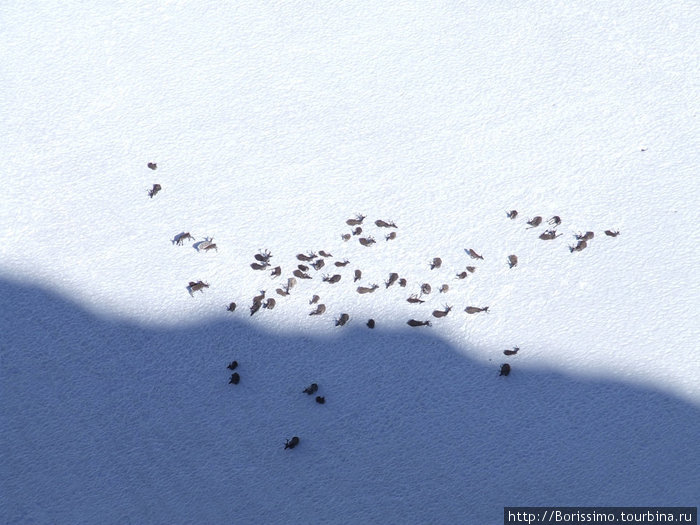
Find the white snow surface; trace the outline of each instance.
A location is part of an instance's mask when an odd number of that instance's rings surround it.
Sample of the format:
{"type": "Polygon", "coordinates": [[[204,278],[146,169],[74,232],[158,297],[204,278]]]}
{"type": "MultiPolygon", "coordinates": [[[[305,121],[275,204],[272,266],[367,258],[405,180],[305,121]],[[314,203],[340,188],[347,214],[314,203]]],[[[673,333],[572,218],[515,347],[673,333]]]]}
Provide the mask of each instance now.
{"type": "Polygon", "coordinates": [[[0,7],[0,129],[2,133],[0,226],[2,467],[1,523],[500,523],[507,505],[697,505],[700,493],[700,412],[698,175],[699,5],[691,1],[620,3],[586,0],[521,4],[507,1],[421,4],[405,2],[136,2],[120,5],[73,2],[5,3],[0,7]],[[321,249],[333,254],[286,298],[275,294],[299,263],[295,255],[321,249]],[[364,214],[363,233],[377,240],[370,248],[341,238],[355,214],[364,214]],[[277,280],[248,266],[264,248],[283,272],[277,280]],[[215,241],[219,251],[197,252],[191,240],[178,247],[172,239],[182,231],[215,241]],[[278,303],[251,316],[248,308],[262,289],[278,303]],[[575,232],[595,232],[585,251],[571,253],[575,232]],[[562,218],[555,240],[539,240],[553,214],[562,218]],[[405,302],[426,281],[434,289],[419,306],[405,302]],[[241,384],[229,386],[226,363],[238,359],[241,384]],[[313,293],[328,307],[324,315],[309,318],[313,293]],[[325,406],[300,392],[316,381],[325,406]],[[383,285],[392,271],[407,279],[407,288],[383,285]],[[199,279],[211,286],[190,296],[186,284],[199,279]],[[467,315],[465,306],[489,306],[488,313],[467,315]],[[445,319],[430,315],[445,304],[454,308],[445,319]],[[430,327],[407,327],[410,318],[433,321],[430,327]],[[302,441],[293,451],[281,447],[294,434],[302,441]],[[379,283],[375,293],[359,295],[355,288],[379,283]],[[544,224],[529,230],[525,221],[539,214],[544,224]],[[396,231],[375,226],[376,219],[396,222],[396,231]],[[338,284],[322,282],[322,274],[341,274],[338,284]],[[477,269],[464,280],[454,278],[470,264],[477,269]],[[510,377],[497,376],[504,361],[512,365],[510,377]],[[342,312],[351,315],[346,327],[333,323],[342,312]],[[155,182],[163,187],[152,199],[146,194],[155,182]],[[517,254],[519,265],[509,269],[507,255],[517,254]],[[442,257],[442,268],[429,270],[432,258],[442,257]],[[515,357],[501,352],[518,345],[515,357]],[[470,247],[485,259],[469,258],[470,247]]]}

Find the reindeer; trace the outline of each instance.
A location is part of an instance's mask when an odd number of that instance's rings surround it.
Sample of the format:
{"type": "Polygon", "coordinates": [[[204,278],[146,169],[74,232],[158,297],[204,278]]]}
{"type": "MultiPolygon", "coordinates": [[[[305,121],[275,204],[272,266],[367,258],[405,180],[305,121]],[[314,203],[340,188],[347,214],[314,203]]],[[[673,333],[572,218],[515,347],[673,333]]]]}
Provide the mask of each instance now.
{"type": "Polygon", "coordinates": [[[298,269],[297,269],[293,271],[293,275],[298,278],[301,279],[311,279],[312,277],[298,269]]]}
{"type": "Polygon", "coordinates": [[[400,287],[405,288],[407,284],[407,280],[404,278],[400,278],[398,282],[400,287]]]}
{"type": "Polygon", "coordinates": [[[252,316],[259,311],[262,306],[262,301],[255,301],[254,299],[254,301],[250,308],[250,316],[252,316]]]}
{"type": "Polygon", "coordinates": [[[353,236],[356,236],[361,234],[363,230],[359,225],[358,227],[351,231],[351,232],[353,236]]]}
{"type": "Polygon", "coordinates": [[[319,259],[310,265],[317,271],[321,269],[321,268],[325,266],[325,262],[323,259],[319,259]]]}
{"type": "Polygon", "coordinates": [[[507,213],[507,217],[511,219],[515,219],[518,215],[518,211],[516,210],[512,210],[508,212],[507,213]]]}
{"type": "Polygon", "coordinates": [[[235,360],[234,359],[227,367],[228,369],[232,371],[236,369],[238,366],[238,362],[235,360]]]}
{"type": "Polygon", "coordinates": [[[397,228],[397,227],[393,221],[386,222],[382,220],[378,220],[374,222],[377,227],[392,228],[397,228]]]}
{"type": "Polygon", "coordinates": [[[396,238],[396,232],[391,232],[385,236],[385,240],[387,241],[392,240],[396,238]]]}
{"type": "Polygon", "coordinates": [[[579,240],[577,244],[574,246],[569,246],[570,252],[573,253],[574,251],[579,252],[583,251],[587,246],[587,244],[586,240],[579,240]]]}
{"type": "Polygon", "coordinates": [[[425,302],[425,301],[420,299],[420,297],[416,294],[412,294],[406,301],[412,304],[421,304],[425,302]]]}
{"type": "Polygon", "coordinates": [[[357,214],[355,219],[350,219],[346,220],[346,224],[350,226],[356,226],[362,224],[363,220],[367,217],[366,216],[359,214],[357,214]]]}
{"type": "Polygon", "coordinates": [[[310,315],[308,316],[321,315],[326,312],[326,306],[323,304],[319,304],[315,310],[308,314],[310,315]]]}
{"type": "Polygon", "coordinates": [[[340,274],[336,274],[332,276],[330,276],[326,273],[322,278],[323,283],[324,282],[328,282],[330,284],[334,284],[340,281],[341,280],[341,276],[340,274]]]}
{"type": "Polygon", "coordinates": [[[489,307],[487,306],[482,308],[478,307],[469,306],[465,308],[465,312],[469,314],[473,314],[481,312],[485,312],[488,313],[489,307]]]}
{"type": "Polygon", "coordinates": [[[194,241],[194,237],[188,232],[184,232],[179,234],[175,236],[172,242],[178,246],[182,246],[184,241],[187,239],[194,241]]]}
{"type": "Polygon", "coordinates": [[[594,238],[594,232],[590,231],[588,231],[584,234],[579,233],[576,235],[576,239],[580,241],[586,241],[590,240],[594,238]]]}
{"type": "Polygon", "coordinates": [[[337,267],[343,267],[350,263],[349,262],[347,259],[345,259],[341,262],[342,261],[337,261],[333,264],[337,267]]]}
{"type": "Polygon", "coordinates": [[[218,253],[218,248],[216,244],[212,242],[214,238],[210,238],[200,243],[197,248],[198,251],[204,251],[206,252],[212,249],[216,250],[218,253]]]}
{"type": "Polygon", "coordinates": [[[341,237],[343,241],[347,241],[350,240],[351,236],[351,234],[342,234],[341,237]]]}
{"type": "Polygon", "coordinates": [[[423,283],[421,286],[421,295],[425,294],[426,295],[430,294],[432,289],[431,290],[431,286],[427,283],[423,283]]]}
{"type": "Polygon", "coordinates": [[[296,447],[299,443],[300,439],[296,436],[295,436],[290,439],[292,440],[286,440],[286,442],[284,447],[285,451],[287,449],[292,449],[296,447]]]}
{"type": "Polygon", "coordinates": [[[209,284],[200,280],[196,282],[189,282],[189,286],[188,286],[190,293],[192,296],[194,292],[199,291],[203,293],[203,289],[209,287],[209,284]]]}
{"type": "Polygon", "coordinates": [[[527,221],[527,224],[531,226],[532,227],[527,229],[531,229],[537,227],[541,224],[542,220],[542,216],[537,216],[527,221]]]}
{"type": "Polygon", "coordinates": [[[440,268],[442,264],[442,262],[441,258],[437,257],[435,258],[434,258],[430,264],[430,269],[432,270],[438,268],[440,268]]]}
{"type": "Polygon", "coordinates": [[[301,261],[306,262],[310,262],[317,258],[317,254],[313,252],[309,252],[308,254],[297,254],[296,258],[301,261]]]}
{"type": "Polygon", "coordinates": [[[271,271],[270,275],[274,278],[279,277],[281,274],[281,267],[279,266],[276,267],[271,270],[271,271]]]}
{"type": "Polygon", "coordinates": [[[511,370],[511,366],[507,363],[505,363],[501,365],[500,369],[499,376],[508,376],[511,370]]]}
{"type": "Polygon", "coordinates": [[[233,384],[235,385],[239,384],[240,380],[240,378],[239,374],[234,372],[231,376],[230,381],[229,379],[229,384],[233,384]]]}
{"type": "Polygon", "coordinates": [[[369,319],[367,323],[368,328],[373,329],[374,329],[375,325],[375,323],[374,319],[369,319]]]}
{"type": "Polygon", "coordinates": [[[366,238],[360,238],[359,241],[360,244],[366,247],[368,247],[376,242],[373,237],[370,236],[366,238]]]}
{"type": "Polygon", "coordinates": [[[313,295],[311,300],[309,302],[310,305],[317,304],[320,298],[319,295],[313,295]]]}
{"type": "Polygon", "coordinates": [[[226,310],[230,312],[234,312],[237,306],[235,302],[232,302],[227,306],[226,310]]]}
{"type": "Polygon", "coordinates": [[[325,250],[319,250],[319,255],[326,258],[332,257],[332,254],[329,253],[324,251],[325,250]]]}
{"type": "Polygon", "coordinates": [[[265,309],[271,310],[275,307],[276,303],[275,299],[271,298],[268,299],[263,303],[262,307],[265,309]]]}
{"type": "Polygon", "coordinates": [[[268,266],[269,268],[270,264],[266,262],[267,263],[251,263],[250,266],[253,270],[265,270],[268,266]]]}
{"type": "Polygon", "coordinates": [[[325,397],[323,396],[316,396],[315,399],[316,403],[321,404],[325,404],[325,397]]]}
{"type": "Polygon", "coordinates": [[[354,278],[353,282],[356,282],[362,279],[362,274],[361,270],[357,269],[354,272],[354,278]]]}
{"type": "Polygon", "coordinates": [[[511,269],[518,265],[518,257],[515,255],[509,255],[508,258],[508,264],[511,269]]]}
{"type": "Polygon", "coordinates": [[[293,277],[287,279],[287,291],[291,290],[297,284],[297,280],[293,277]]]}
{"type": "Polygon", "coordinates": [[[469,254],[471,258],[475,259],[479,259],[483,260],[484,258],[473,250],[473,249],[469,248],[471,249],[465,249],[465,251],[469,254]]]}
{"type": "Polygon", "coordinates": [[[472,266],[467,266],[466,269],[469,273],[474,273],[476,269],[476,267],[472,266]]]}
{"type": "Polygon", "coordinates": [[[556,238],[557,237],[563,235],[561,234],[557,235],[556,230],[546,230],[545,232],[539,235],[539,238],[543,240],[551,240],[556,238]]]}
{"type": "Polygon", "coordinates": [[[439,287],[439,292],[441,293],[445,293],[449,291],[449,285],[447,284],[442,284],[440,288],[439,287]]]}
{"type": "Polygon", "coordinates": [[[288,296],[289,294],[289,288],[288,286],[284,286],[284,287],[276,289],[276,293],[277,293],[281,296],[288,296]]]}
{"type": "Polygon", "coordinates": [[[504,350],[503,353],[508,356],[516,355],[518,353],[519,349],[519,347],[513,347],[513,349],[511,350],[504,350]]]}
{"type": "Polygon", "coordinates": [[[414,319],[410,319],[407,323],[408,325],[412,327],[425,326],[432,326],[431,322],[429,321],[419,321],[414,319]]]}
{"type": "Polygon", "coordinates": [[[312,383],[312,384],[305,388],[302,392],[308,395],[311,395],[318,391],[318,386],[316,383],[312,383]]]}
{"type": "Polygon", "coordinates": [[[450,311],[451,311],[452,307],[453,306],[444,305],[444,310],[434,310],[432,313],[433,316],[437,318],[441,318],[447,316],[450,311]]]}
{"type": "Polygon", "coordinates": [[[272,259],[272,257],[271,253],[267,250],[262,251],[262,249],[260,252],[253,257],[258,261],[263,262],[268,262],[271,257],[272,259]]]}
{"type": "Polygon", "coordinates": [[[297,268],[303,272],[307,272],[309,269],[309,267],[305,265],[301,264],[299,264],[297,268]]]}
{"type": "Polygon", "coordinates": [[[605,230],[604,234],[611,237],[615,237],[619,235],[619,230],[605,230]]]}
{"type": "Polygon", "coordinates": [[[349,315],[346,313],[342,313],[339,318],[335,320],[335,326],[344,326],[349,320],[349,315]]]}
{"type": "Polygon", "coordinates": [[[157,164],[152,162],[149,162],[147,165],[147,167],[153,170],[156,170],[157,168],[157,164]]]}
{"type": "Polygon", "coordinates": [[[465,271],[462,272],[457,274],[456,275],[456,279],[464,279],[467,277],[468,273],[465,271]]]}
{"type": "Polygon", "coordinates": [[[362,294],[372,293],[379,287],[377,284],[373,284],[369,287],[363,287],[361,286],[357,288],[357,293],[362,294]]]}
{"type": "Polygon", "coordinates": [[[561,220],[559,216],[556,215],[547,220],[548,224],[555,226],[555,227],[560,225],[561,224],[561,220]]]}
{"type": "Polygon", "coordinates": [[[158,192],[162,190],[162,188],[160,184],[154,184],[151,190],[148,190],[148,194],[150,198],[153,198],[158,192]]]}
{"type": "Polygon", "coordinates": [[[387,288],[391,286],[399,279],[399,275],[396,273],[392,272],[391,274],[390,272],[389,278],[385,283],[385,287],[387,288]]]}

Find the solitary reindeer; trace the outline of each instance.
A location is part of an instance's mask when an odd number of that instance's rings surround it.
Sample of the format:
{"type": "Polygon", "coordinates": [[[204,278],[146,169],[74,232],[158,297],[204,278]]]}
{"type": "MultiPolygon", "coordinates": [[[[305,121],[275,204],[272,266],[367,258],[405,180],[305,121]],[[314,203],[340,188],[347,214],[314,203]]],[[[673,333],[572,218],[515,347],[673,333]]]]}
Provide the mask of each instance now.
{"type": "Polygon", "coordinates": [[[442,264],[442,262],[441,258],[437,257],[435,258],[434,258],[430,264],[430,269],[432,270],[438,268],[440,268],[442,264]]]}
{"type": "Polygon", "coordinates": [[[579,240],[577,244],[574,246],[569,246],[570,252],[573,253],[574,251],[579,252],[583,251],[587,246],[587,244],[586,240],[579,240]]]}
{"type": "Polygon", "coordinates": [[[488,311],[489,307],[487,306],[482,308],[478,307],[469,306],[465,308],[465,312],[469,314],[475,314],[480,312],[484,312],[488,313],[488,311]]]}
{"type": "Polygon", "coordinates": [[[518,257],[515,255],[510,255],[509,254],[508,259],[509,268],[514,268],[518,263],[518,257]]]}
{"type": "Polygon", "coordinates": [[[323,304],[319,304],[315,310],[308,314],[310,315],[308,316],[321,315],[326,312],[326,306],[323,304]]]}
{"type": "Polygon", "coordinates": [[[227,307],[227,311],[234,312],[237,306],[235,302],[231,302],[227,307]]]}
{"type": "Polygon", "coordinates": [[[350,240],[351,236],[351,234],[342,234],[341,237],[343,241],[347,241],[350,240]]]}
{"type": "Polygon", "coordinates": [[[368,328],[373,329],[375,328],[375,320],[373,319],[369,319],[366,324],[367,324],[368,328]]]}
{"type": "Polygon", "coordinates": [[[432,326],[430,321],[419,321],[414,319],[410,319],[407,323],[408,325],[412,327],[427,326],[432,326]]]}
{"type": "Polygon", "coordinates": [[[201,281],[193,282],[189,282],[189,286],[188,286],[190,293],[192,296],[194,292],[199,291],[203,293],[203,289],[209,287],[209,284],[204,282],[200,280],[201,281]]]}
{"type": "Polygon", "coordinates": [[[295,436],[290,439],[292,440],[286,440],[285,444],[284,449],[292,449],[296,447],[299,443],[300,439],[296,436],[295,436]]]}
{"type": "Polygon", "coordinates": [[[377,227],[392,228],[397,228],[397,227],[393,221],[386,222],[382,220],[378,220],[374,222],[377,227]]]}
{"type": "Polygon", "coordinates": [[[362,274],[361,270],[357,269],[354,272],[354,278],[353,282],[356,282],[362,279],[362,274]]]}
{"type": "Polygon", "coordinates": [[[311,395],[318,391],[318,386],[316,383],[312,383],[312,384],[305,388],[302,392],[308,395],[311,395]]]}
{"type": "Polygon", "coordinates": [[[346,313],[342,313],[339,318],[335,320],[335,326],[344,326],[349,320],[349,315],[346,313]]]}
{"type": "Polygon", "coordinates": [[[301,279],[311,279],[312,277],[298,269],[297,269],[293,271],[293,275],[298,278],[301,279]]]}
{"type": "Polygon", "coordinates": [[[584,234],[580,233],[576,235],[576,239],[580,241],[582,241],[580,240],[586,241],[590,240],[594,238],[594,232],[590,231],[588,231],[584,234]]]}
{"type": "Polygon", "coordinates": [[[346,224],[350,226],[356,226],[362,224],[363,220],[367,217],[366,216],[359,214],[357,214],[355,219],[350,219],[346,220],[346,224]]]}
{"type": "Polygon", "coordinates": [[[370,236],[366,238],[360,238],[359,240],[360,244],[366,247],[368,247],[376,242],[373,237],[370,236]]]}
{"type": "Polygon", "coordinates": [[[184,241],[187,239],[194,241],[194,237],[188,232],[184,232],[177,235],[175,237],[172,242],[178,246],[182,246],[184,241]]]}
{"type": "Polygon", "coordinates": [[[150,198],[153,198],[158,192],[162,190],[162,188],[160,184],[154,184],[151,190],[148,190],[148,194],[150,198]]]}
{"type": "Polygon", "coordinates": [[[604,234],[611,237],[615,237],[619,235],[619,230],[605,230],[604,234]]]}
{"type": "Polygon", "coordinates": [[[349,262],[347,259],[345,259],[341,262],[342,261],[337,261],[333,264],[337,267],[343,267],[350,263],[349,262]]]}
{"type": "Polygon", "coordinates": [[[518,215],[518,211],[516,210],[512,210],[508,212],[507,213],[507,217],[511,219],[515,219],[518,215]]]}
{"type": "Polygon", "coordinates": [[[362,294],[372,293],[379,287],[377,284],[373,284],[369,287],[365,287],[361,286],[357,288],[357,293],[362,294]]]}
{"type": "Polygon", "coordinates": [[[499,373],[499,376],[508,376],[511,370],[511,366],[507,363],[505,363],[501,365],[499,373]]]}
{"type": "Polygon", "coordinates": [[[308,254],[297,254],[296,258],[301,261],[306,262],[311,262],[315,259],[317,258],[317,254],[313,252],[309,252],[308,254]]]}
{"type": "Polygon", "coordinates": [[[556,230],[546,230],[546,231],[539,235],[539,238],[543,240],[551,240],[556,238],[557,237],[562,235],[561,233],[557,234],[556,230]]]}
{"type": "Polygon", "coordinates": [[[527,229],[530,229],[535,228],[540,225],[542,221],[542,217],[540,216],[536,216],[528,221],[526,223],[532,227],[527,229]]]}
{"type": "Polygon", "coordinates": [[[470,256],[471,258],[475,259],[479,259],[483,260],[484,258],[472,249],[471,248],[467,250],[465,248],[465,250],[470,256]]]}
{"type": "Polygon", "coordinates": [[[516,355],[518,353],[519,349],[519,347],[513,347],[513,349],[511,350],[504,350],[503,353],[508,356],[516,355]]]}
{"type": "Polygon", "coordinates": [[[153,170],[156,170],[157,168],[157,164],[152,162],[149,162],[147,165],[147,167],[153,170]]]}
{"type": "Polygon", "coordinates": [[[466,269],[469,273],[474,273],[476,269],[476,267],[472,266],[467,266],[466,269]]]}
{"type": "Polygon", "coordinates": [[[323,276],[322,281],[325,282],[332,284],[339,282],[341,280],[341,276],[340,274],[336,274],[332,276],[330,276],[327,274],[323,276]]]}
{"type": "Polygon", "coordinates": [[[396,238],[396,232],[391,232],[385,236],[385,240],[387,241],[392,240],[396,238]]]}
{"type": "Polygon", "coordinates": [[[271,270],[271,274],[270,275],[274,278],[279,277],[281,274],[281,268],[279,265],[271,270]]]}
{"type": "Polygon", "coordinates": [[[452,307],[453,306],[444,305],[444,310],[434,310],[432,313],[433,316],[437,318],[441,318],[447,316],[450,311],[451,311],[452,307]]]}
{"type": "Polygon", "coordinates": [[[456,273],[456,278],[459,279],[464,279],[467,277],[468,273],[465,271],[462,272],[457,274],[456,273]]]}

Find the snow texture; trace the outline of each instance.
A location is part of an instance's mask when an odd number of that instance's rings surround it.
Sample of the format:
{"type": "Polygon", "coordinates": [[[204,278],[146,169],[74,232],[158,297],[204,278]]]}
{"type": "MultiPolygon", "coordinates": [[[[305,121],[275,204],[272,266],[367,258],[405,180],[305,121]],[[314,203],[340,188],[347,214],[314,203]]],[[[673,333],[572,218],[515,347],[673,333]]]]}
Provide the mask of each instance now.
{"type": "Polygon", "coordinates": [[[699,4],[673,0],[637,5],[580,0],[519,6],[510,2],[377,3],[139,2],[122,5],[45,2],[31,7],[12,1],[0,6],[0,108],[2,205],[0,209],[0,523],[500,523],[504,505],[696,506],[700,492],[700,411],[698,178],[699,4]],[[284,298],[276,293],[299,263],[296,254],[321,251],[333,254],[284,298]],[[253,298],[264,290],[277,306],[249,315],[253,298]],[[261,249],[271,251],[270,268],[257,272],[249,266],[261,249]],[[356,214],[365,214],[362,234],[343,241],[356,214]],[[554,214],[561,217],[557,239],[540,240],[554,214]],[[424,282],[433,287],[422,305],[406,302],[424,282]],[[241,384],[230,385],[227,363],[238,360],[241,384]],[[581,252],[569,250],[587,230],[596,234],[581,252]],[[317,381],[324,406],[301,391],[317,381]],[[328,310],[310,317],[314,293],[328,310]],[[188,294],[188,283],[202,280],[210,287],[188,294]],[[408,319],[431,320],[432,326],[409,328],[408,319]],[[300,446],[284,451],[284,441],[298,434],[300,446]],[[408,282],[384,286],[392,271],[408,282]],[[356,287],[379,284],[373,293],[357,294],[356,287]],[[504,361],[513,367],[509,377],[497,376],[504,361]],[[454,307],[443,319],[431,315],[446,305],[454,307]],[[347,326],[334,326],[342,312],[351,315],[347,326]],[[488,312],[467,314],[466,306],[489,307],[488,312]],[[397,229],[377,227],[378,219],[395,222],[397,229]],[[218,250],[196,250],[211,238],[218,250]],[[339,283],[322,282],[325,275],[341,274],[339,283]],[[530,230],[526,222],[537,215],[543,223],[530,230]],[[185,231],[193,235],[179,246],[174,240],[185,231]],[[370,236],[377,241],[366,248],[357,239],[370,236]]]}

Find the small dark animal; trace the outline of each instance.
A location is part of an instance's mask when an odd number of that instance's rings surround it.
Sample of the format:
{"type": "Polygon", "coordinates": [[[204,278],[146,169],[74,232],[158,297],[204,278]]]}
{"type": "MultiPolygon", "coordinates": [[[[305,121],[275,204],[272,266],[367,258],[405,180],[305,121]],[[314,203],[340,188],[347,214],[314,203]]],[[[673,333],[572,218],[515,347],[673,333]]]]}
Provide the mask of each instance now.
{"type": "Polygon", "coordinates": [[[376,284],[374,284],[369,287],[363,287],[361,286],[357,288],[357,293],[362,294],[373,293],[379,286],[376,284]]]}
{"type": "Polygon", "coordinates": [[[235,311],[236,307],[237,306],[235,302],[231,302],[227,307],[226,309],[231,312],[235,311]]]}
{"type": "Polygon", "coordinates": [[[344,326],[349,320],[349,315],[346,313],[342,313],[339,318],[335,320],[335,326],[344,326]]]}
{"type": "Polygon", "coordinates": [[[321,268],[325,266],[325,262],[323,259],[319,259],[310,265],[317,271],[321,269],[321,268]]]}
{"type": "Polygon", "coordinates": [[[307,387],[302,392],[308,395],[311,395],[318,391],[318,385],[315,383],[313,383],[307,387]]]}
{"type": "Polygon", "coordinates": [[[594,238],[594,232],[590,231],[588,231],[584,234],[580,234],[580,233],[576,235],[576,239],[586,241],[590,240],[594,238]]]}
{"type": "Polygon", "coordinates": [[[197,291],[199,291],[203,293],[203,289],[209,287],[209,283],[205,283],[200,280],[201,281],[193,282],[189,282],[189,287],[191,295],[192,294],[197,291]]]}
{"type": "Polygon", "coordinates": [[[305,265],[301,264],[299,264],[298,267],[298,269],[304,272],[308,271],[309,269],[309,267],[305,265]]]}
{"type": "Polygon", "coordinates": [[[561,224],[561,221],[560,217],[556,215],[547,220],[550,225],[557,226],[561,224]]]}
{"type": "Polygon", "coordinates": [[[508,212],[507,213],[507,217],[511,219],[515,219],[516,218],[518,214],[517,210],[512,210],[508,212]]]}
{"type": "Polygon", "coordinates": [[[173,240],[176,245],[181,246],[186,239],[189,239],[194,241],[194,237],[188,232],[178,234],[173,240]]]}
{"type": "Polygon", "coordinates": [[[556,238],[557,237],[563,235],[561,234],[557,235],[556,230],[546,230],[546,231],[539,235],[539,238],[543,240],[551,240],[556,238]]]}
{"type": "Polygon", "coordinates": [[[445,284],[442,284],[439,290],[440,293],[446,293],[448,290],[449,292],[449,285],[445,284]]]}
{"type": "Polygon", "coordinates": [[[250,266],[252,269],[257,270],[263,270],[267,268],[267,267],[271,265],[268,263],[251,263],[250,266]]]}
{"type": "Polygon", "coordinates": [[[147,165],[147,167],[153,170],[156,170],[157,168],[157,164],[152,162],[149,162],[147,165]]]}
{"type": "Polygon", "coordinates": [[[306,262],[310,262],[317,258],[317,254],[312,252],[307,253],[309,254],[297,254],[296,258],[301,261],[306,262]]]}
{"type": "Polygon", "coordinates": [[[235,385],[239,384],[240,380],[240,377],[238,373],[233,373],[231,376],[229,383],[230,384],[235,384],[235,385]]]}
{"type": "Polygon", "coordinates": [[[262,289],[260,295],[256,296],[253,298],[253,302],[260,302],[265,298],[266,294],[267,293],[263,290],[262,289]]]}
{"type": "Polygon", "coordinates": [[[275,299],[271,298],[267,299],[263,304],[263,308],[266,309],[270,310],[274,308],[276,304],[276,303],[275,299]]]}
{"type": "Polygon", "coordinates": [[[391,273],[390,274],[389,278],[385,283],[385,287],[387,288],[393,285],[399,278],[398,274],[393,272],[391,273]]]}
{"type": "Polygon", "coordinates": [[[293,277],[289,277],[287,281],[287,291],[291,290],[297,284],[297,280],[293,277]]]}
{"type": "Polygon", "coordinates": [[[158,192],[162,190],[162,188],[160,184],[154,184],[151,190],[148,191],[148,194],[150,198],[153,198],[158,192]]]}
{"type": "Polygon", "coordinates": [[[386,222],[382,220],[378,220],[374,222],[377,227],[393,228],[397,228],[393,221],[386,222]]]}
{"type": "Polygon", "coordinates": [[[351,234],[342,234],[341,237],[343,241],[347,241],[350,240],[351,236],[351,234]]]}
{"type": "Polygon", "coordinates": [[[425,326],[431,326],[431,322],[429,321],[419,321],[414,319],[410,319],[407,323],[408,325],[412,327],[425,326]]]}
{"type": "Polygon", "coordinates": [[[605,232],[604,232],[607,236],[614,237],[618,236],[620,232],[618,231],[620,230],[605,230],[605,232]]]}
{"type": "Polygon", "coordinates": [[[499,376],[508,376],[510,372],[511,368],[509,364],[505,363],[501,365],[500,369],[499,376]]]}
{"type": "Polygon", "coordinates": [[[271,274],[270,274],[273,278],[277,277],[281,275],[281,268],[279,265],[271,270],[271,274]]]}
{"type": "Polygon", "coordinates": [[[272,257],[271,253],[267,250],[263,250],[265,251],[261,251],[253,257],[258,261],[263,262],[268,262],[271,257],[272,257]]]}
{"type": "Polygon", "coordinates": [[[416,294],[412,294],[406,301],[412,304],[421,304],[425,302],[426,301],[421,300],[416,294]]]}
{"type": "Polygon", "coordinates": [[[442,264],[442,259],[435,257],[430,264],[430,269],[432,270],[438,268],[440,268],[442,264]]]}
{"type": "Polygon", "coordinates": [[[357,214],[355,219],[350,219],[346,220],[346,224],[350,226],[356,226],[362,224],[363,220],[367,217],[366,216],[359,214],[357,214]]]}
{"type": "Polygon", "coordinates": [[[519,347],[513,347],[513,349],[511,350],[504,350],[503,353],[508,356],[516,355],[518,353],[519,349],[519,347]]]}
{"type": "Polygon", "coordinates": [[[476,267],[471,266],[467,266],[466,269],[469,273],[474,273],[476,269],[476,267]]]}
{"type": "Polygon", "coordinates": [[[316,403],[321,404],[325,404],[325,397],[321,396],[316,396],[315,399],[316,403]]]}
{"type": "Polygon", "coordinates": [[[444,310],[434,310],[432,313],[433,316],[437,318],[441,318],[447,316],[450,311],[451,311],[452,307],[453,306],[444,305],[444,310]]]}
{"type": "Polygon", "coordinates": [[[329,253],[324,251],[325,250],[319,250],[318,254],[322,256],[323,257],[327,257],[325,258],[332,257],[332,254],[329,253]]]}
{"type": "Polygon", "coordinates": [[[527,221],[527,224],[531,226],[531,228],[534,228],[540,225],[542,221],[542,217],[538,216],[537,216],[527,221]]]}
{"type": "Polygon", "coordinates": [[[298,278],[303,279],[311,279],[312,277],[298,269],[297,269],[293,271],[293,275],[298,278]]]}
{"type": "Polygon", "coordinates": [[[284,288],[277,288],[275,292],[282,296],[288,296],[289,294],[289,287],[287,286],[282,287],[284,288]]]}
{"type": "Polygon", "coordinates": [[[292,440],[286,440],[286,442],[284,447],[285,451],[287,449],[292,449],[296,447],[299,443],[300,439],[296,436],[295,436],[290,439],[292,440]]]}
{"type": "Polygon", "coordinates": [[[254,301],[250,308],[250,316],[252,316],[259,311],[262,306],[262,301],[255,301],[254,299],[254,301]]]}
{"type": "Polygon", "coordinates": [[[368,247],[376,242],[372,236],[365,238],[360,238],[359,241],[361,245],[368,247]]]}
{"type": "Polygon", "coordinates": [[[479,259],[483,260],[483,257],[470,248],[471,249],[466,250],[465,248],[465,251],[469,254],[471,258],[475,259],[479,259]]]}
{"type": "Polygon", "coordinates": [[[323,304],[319,304],[315,310],[308,314],[311,316],[316,315],[322,315],[326,310],[326,306],[323,304]]]}
{"type": "Polygon", "coordinates": [[[352,235],[356,236],[361,234],[363,230],[362,228],[358,226],[353,230],[351,231],[352,235]]]}
{"type": "Polygon", "coordinates": [[[238,362],[235,360],[234,359],[227,367],[228,369],[233,371],[234,370],[238,367],[238,362]]]}
{"type": "Polygon", "coordinates": [[[481,312],[485,312],[488,313],[489,306],[481,308],[477,307],[469,306],[465,308],[465,312],[469,314],[473,314],[481,312]]]}
{"type": "Polygon", "coordinates": [[[579,242],[574,246],[570,246],[569,248],[571,253],[575,252],[573,251],[579,252],[583,250],[587,247],[587,242],[584,240],[579,240],[579,242]]]}
{"type": "Polygon", "coordinates": [[[322,281],[325,282],[332,284],[339,282],[341,280],[341,276],[340,274],[336,274],[332,276],[328,276],[327,274],[323,276],[322,281]]]}
{"type": "Polygon", "coordinates": [[[346,259],[341,262],[342,261],[337,261],[333,264],[337,267],[342,267],[346,266],[350,262],[346,259]]]}
{"type": "Polygon", "coordinates": [[[462,272],[457,274],[456,273],[456,278],[459,279],[463,279],[467,277],[468,273],[465,271],[462,272]]]}
{"type": "Polygon", "coordinates": [[[389,234],[385,236],[386,241],[392,240],[396,238],[396,233],[394,232],[390,232],[389,234]]]}
{"type": "Polygon", "coordinates": [[[426,294],[426,295],[431,293],[431,286],[427,283],[423,283],[421,286],[421,294],[426,294]]]}
{"type": "Polygon", "coordinates": [[[403,288],[404,286],[405,288],[407,284],[407,280],[404,278],[400,278],[398,282],[399,282],[399,286],[403,288]]]}
{"type": "Polygon", "coordinates": [[[508,258],[508,262],[509,268],[514,268],[518,263],[518,257],[515,255],[509,255],[508,258]]]}
{"type": "Polygon", "coordinates": [[[356,282],[362,278],[362,274],[361,270],[357,269],[354,272],[354,281],[352,282],[356,282]]]}
{"type": "Polygon", "coordinates": [[[320,297],[317,295],[313,295],[312,299],[309,302],[309,304],[314,305],[312,304],[317,304],[320,297]]]}
{"type": "Polygon", "coordinates": [[[373,329],[375,327],[375,323],[374,319],[369,319],[367,323],[367,326],[371,329],[373,329]]]}

